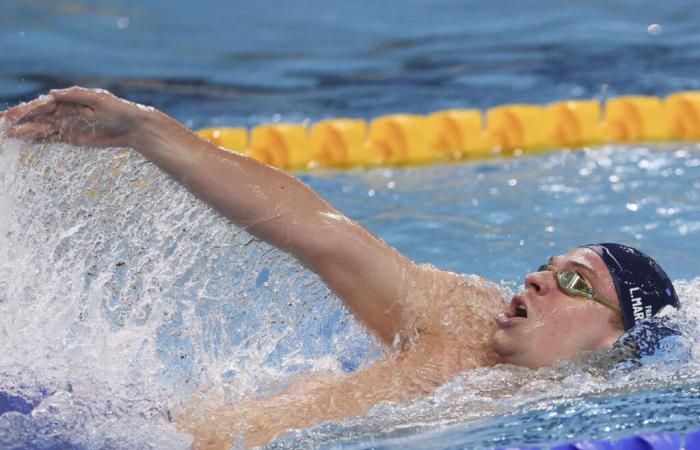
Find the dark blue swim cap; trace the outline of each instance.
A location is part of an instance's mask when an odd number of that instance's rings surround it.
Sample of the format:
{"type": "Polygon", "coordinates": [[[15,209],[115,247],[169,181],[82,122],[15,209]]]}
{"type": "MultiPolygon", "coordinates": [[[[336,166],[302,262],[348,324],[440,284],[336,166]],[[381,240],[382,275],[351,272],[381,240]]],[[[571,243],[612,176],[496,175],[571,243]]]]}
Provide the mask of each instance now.
{"type": "Polygon", "coordinates": [[[632,329],[638,321],[654,316],[667,307],[680,308],[680,303],[672,283],[665,272],[651,257],[636,249],[623,245],[612,243],[600,243],[583,246],[596,252],[607,266],[613,280],[622,312],[623,323],[625,331],[632,329]]]}

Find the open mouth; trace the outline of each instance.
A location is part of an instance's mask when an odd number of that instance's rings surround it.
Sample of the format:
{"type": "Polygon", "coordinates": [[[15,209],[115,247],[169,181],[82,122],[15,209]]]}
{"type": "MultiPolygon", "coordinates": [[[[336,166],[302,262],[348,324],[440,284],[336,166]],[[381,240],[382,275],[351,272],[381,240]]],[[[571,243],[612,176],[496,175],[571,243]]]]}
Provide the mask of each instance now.
{"type": "Polygon", "coordinates": [[[528,315],[528,308],[524,298],[520,294],[513,296],[510,304],[499,313],[496,318],[496,323],[503,328],[509,328],[517,325],[527,319],[528,315]]]}
{"type": "Polygon", "coordinates": [[[520,295],[517,295],[512,298],[508,313],[508,316],[512,318],[514,317],[527,318],[528,316],[527,307],[524,300],[520,295]]]}

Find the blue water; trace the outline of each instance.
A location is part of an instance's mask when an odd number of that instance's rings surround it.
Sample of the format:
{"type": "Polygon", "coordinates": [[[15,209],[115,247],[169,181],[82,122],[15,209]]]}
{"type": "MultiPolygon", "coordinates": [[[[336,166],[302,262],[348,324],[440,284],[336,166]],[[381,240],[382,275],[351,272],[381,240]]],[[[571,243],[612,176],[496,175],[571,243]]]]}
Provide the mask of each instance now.
{"type": "MultiPolygon", "coordinates": [[[[83,150],[62,146],[21,146],[0,136],[0,448],[186,448],[189,440],[168,422],[168,409],[205,386],[216,386],[231,403],[250,394],[269,394],[285,388],[291,376],[313,370],[352,371],[382,351],[314,275],[289,258],[228,224],[133,152],[83,150]]],[[[78,84],[106,88],[128,98],[153,105],[193,127],[215,124],[250,125],[274,121],[311,121],[330,116],[372,117],[389,112],[427,112],[450,107],[487,107],[507,102],[546,102],[567,98],[604,98],[625,93],[660,94],[700,87],[700,12],[694,2],[518,2],[405,1],[343,2],[311,1],[199,2],[197,6],[165,1],[109,2],[0,1],[0,108],[55,88],[78,84]]],[[[323,424],[278,439],[270,448],[483,448],[518,443],[548,444],[581,437],[612,438],[639,431],[688,430],[700,425],[700,367],[696,356],[700,290],[696,258],[700,251],[700,146],[693,144],[613,146],[467,164],[344,172],[321,170],[298,175],[341,210],[415,260],[460,272],[479,273],[500,282],[505,290],[518,288],[524,274],[553,254],[584,243],[609,239],[639,246],[656,257],[678,285],[689,321],[682,342],[638,368],[601,370],[594,356],[537,372],[511,367],[468,371],[424,399],[405,405],[380,404],[366,416],[323,424]]]]}
{"type": "Polygon", "coordinates": [[[78,83],[106,87],[124,96],[152,104],[195,126],[217,123],[251,124],[273,120],[299,120],[333,116],[371,117],[396,111],[425,112],[456,106],[487,107],[507,102],[545,102],[567,98],[600,98],[627,93],[662,95],[675,90],[699,88],[698,9],[694,0],[664,2],[634,0],[562,3],[553,0],[528,2],[506,1],[406,0],[399,5],[390,0],[351,2],[311,0],[284,2],[265,0],[252,2],[203,0],[195,6],[185,2],[145,1],[100,2],[96,1],[30,1],[6,0],[0,3],[0,104],[30,98],[49,89],[78,83]],[[651,35],[647,30],[650,24],[661,24],[661,34],[651,35]]]}

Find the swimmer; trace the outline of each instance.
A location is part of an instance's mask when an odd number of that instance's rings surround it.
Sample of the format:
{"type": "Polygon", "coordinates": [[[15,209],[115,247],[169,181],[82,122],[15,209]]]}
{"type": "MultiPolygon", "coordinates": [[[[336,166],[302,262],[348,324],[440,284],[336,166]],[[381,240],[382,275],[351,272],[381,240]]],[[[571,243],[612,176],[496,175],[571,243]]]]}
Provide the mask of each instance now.
{"type": "Polygon", "coordinates": [[[637,250],[617,244],[586,245],[543,260],[543,266],[525,276],[523,289],[505,304],[496,285],[476,275],[461,275],[414,263],[327,203],[305,184],[289,174],[200,139],[195,133],[157,110],[120,99],[105,91],[75,87],[51,93],[0,113],[8,137],[41,142],[59,142],[92,147],[129,147],[138,151],[235,224],[292,255],[319,275],[356,317],[387,346],[383,357],[348,374],[306,376],[287,391],[268,399],[247,399],[233,406],[208,407],[191,403],[174,416],[179,428],[193,435],[193,447],[200,449],[228,448],[239,437],[248,446],[263,445],[290,429],[305,428],[319,422],[364,414],[380,401],[407,402],[427,394],[460,373],[483,365],[514,364],[535,369],[610,347],[640,320],[679,306],[675,290],[665,273],[652,259],[637,250]]]}

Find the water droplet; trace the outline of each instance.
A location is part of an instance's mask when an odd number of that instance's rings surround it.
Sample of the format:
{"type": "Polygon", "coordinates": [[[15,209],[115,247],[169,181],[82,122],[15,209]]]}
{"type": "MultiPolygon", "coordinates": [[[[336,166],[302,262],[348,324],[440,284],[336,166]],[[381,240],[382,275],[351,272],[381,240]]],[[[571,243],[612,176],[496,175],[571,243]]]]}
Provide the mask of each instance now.
{"type": "Polygon", "coordinates": [[[117,18],[117,27],[121,30],[125,29],[126,28],[130,25],[130,18],[125,16],[124,16],[117,18]]]}
{"type": "Polygon", "coordinates": [[[661,34],[663,30],[662,26],[658,24],[650,24],[647,28],[647,32],[651,35],[653,36],[661,34]]]}
{"type": "Polygon", "coordinates": [[[571,90],[571,94],[576,97],[579,97],[585,94],[585,88],[584,88],[580,86],[576,86],[571,90]]]}

